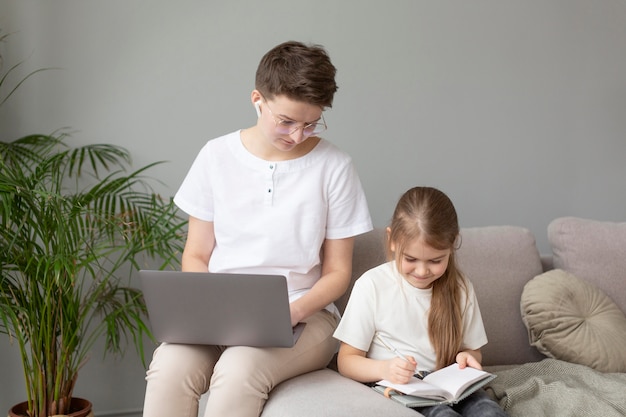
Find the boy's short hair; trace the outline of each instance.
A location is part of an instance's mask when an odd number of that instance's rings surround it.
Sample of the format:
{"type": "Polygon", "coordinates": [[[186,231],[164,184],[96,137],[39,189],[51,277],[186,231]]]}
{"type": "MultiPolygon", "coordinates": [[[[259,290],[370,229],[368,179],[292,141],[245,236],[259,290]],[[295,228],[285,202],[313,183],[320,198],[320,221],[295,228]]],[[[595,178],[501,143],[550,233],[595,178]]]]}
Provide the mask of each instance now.
{"type": "Polygon", "coordinates": [[[261,60],[256,73],[255,88],[267,99],[272,99],[278,95],[283,95],[293,100],[305,102],[311,104],[318,105],[323,108],[332,107],[333,97],[338,88],[335,81],[336,70],[324,48],[319,45],[308,45],[295,41],[289,41],[278,45],[266,53],[261,60]]]}

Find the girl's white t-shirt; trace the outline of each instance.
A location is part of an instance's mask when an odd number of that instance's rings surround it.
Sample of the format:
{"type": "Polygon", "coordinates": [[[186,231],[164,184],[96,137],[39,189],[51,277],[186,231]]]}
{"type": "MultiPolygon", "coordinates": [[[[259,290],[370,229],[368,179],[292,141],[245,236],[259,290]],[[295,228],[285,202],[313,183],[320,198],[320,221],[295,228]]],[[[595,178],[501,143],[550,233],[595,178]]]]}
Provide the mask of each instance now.
{"type": "MultiPolygon", "coordinates": [[[[375,338],[376,334],[380,333],[384,341],[392,344],[401,354],[413,356],[418,364],[418,369],[427,370],[434,370],[436,366],[436,355],[428,335],[428,315],[433,289],[419,289],[410,285],[397,270],[395,261],[391,261],[366,272],[356,281],[341,321],[334,334],[335,338],[367,353],[367,357],[380,360],[386,360],[395,357],[395,353],[391,351],[375,338]]],[[[467,300],[467,308],[463,315],[464,321],[464,332],[463,349],[477,349],[486,344],[487,339],[478,304],[472,284],[467,280],[468,287],[467,300]]]]}
{"type": "Polygon", "coordinates": [[[372,224],[364,192],[350,157],[330,143],[322,139],[309,153],[297,159],[275,162],[266,161],[251,154],[242,143],[239,131],[208,141],[198,154],[174,199],[179,208],[191,216],[214,223],[216,244],[207,270],[214,272],[278,274],[286,276],[292,301],[307,292],[321,276],[320,250],[325,239],[340,239],[354,236],[372,230],[372,224]]]}

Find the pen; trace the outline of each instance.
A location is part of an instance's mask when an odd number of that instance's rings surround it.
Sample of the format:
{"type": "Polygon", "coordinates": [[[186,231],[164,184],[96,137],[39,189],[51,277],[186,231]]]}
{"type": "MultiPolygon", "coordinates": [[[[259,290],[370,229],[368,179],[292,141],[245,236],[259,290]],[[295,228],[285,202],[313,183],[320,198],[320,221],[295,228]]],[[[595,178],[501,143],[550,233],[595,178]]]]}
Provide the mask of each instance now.
{"type": "MultiPolygon", "coordinates": [[[[406,356],[402,354],[390,343],[383,338],[380,334],[381,333],[376,333],[376,337],[386,348],[392,352],[398,357],[408,362],[410,362],[409,361],[406,356]]],[[[416,371],[415,376],[420,379],[424,379],[425,375],[423,375],[421,371],[416,371]]]]}

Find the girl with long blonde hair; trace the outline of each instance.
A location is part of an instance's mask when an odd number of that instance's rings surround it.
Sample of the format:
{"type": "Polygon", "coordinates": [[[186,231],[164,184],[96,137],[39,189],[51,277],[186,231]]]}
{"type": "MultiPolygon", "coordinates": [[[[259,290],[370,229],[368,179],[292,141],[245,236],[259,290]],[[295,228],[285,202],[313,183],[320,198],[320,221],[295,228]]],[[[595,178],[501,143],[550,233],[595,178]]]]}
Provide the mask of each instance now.
{"type": "MultiPolygon", "coordinates": [[[[387,229],[387,246],[389,262],[372,269],[357,280],[342,319],[334,335],[341,343],[338,358],[338,369],[342,375],[367,384],[383,379],[399,384],[407,383],[414,374],[435,371],[456,362],[462,368],[467,366],[480,369],[482,357],[480,348],[488,343],[473,285],[463,275],[456,264],[455,253],[460,244],[460,230],[456,211],[450,199],[442,191],[429,187],[416,187],[407,191],[398,202],[390,225],[387,229]],[[397,357],[399,351],[404,358],[397,357]]],[[[418,409],[425,416],[507,416],[495,401],[491,400],[484,391],[479,390],[455,406],[440,405],[418,409]]]]}

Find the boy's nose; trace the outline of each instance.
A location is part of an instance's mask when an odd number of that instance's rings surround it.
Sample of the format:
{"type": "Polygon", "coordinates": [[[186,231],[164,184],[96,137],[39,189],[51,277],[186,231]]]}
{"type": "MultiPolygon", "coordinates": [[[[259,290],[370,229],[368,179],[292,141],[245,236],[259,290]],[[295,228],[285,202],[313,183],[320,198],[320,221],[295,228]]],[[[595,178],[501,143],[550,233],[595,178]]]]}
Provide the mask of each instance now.
{"type": "Polygon", "coordinates": [[[290,134],[290,136],[296,143],[300,143],[304,141],[304,140],[308,137],[304,135],[303,128],[302,126],[299,126],[295,131],[290,134]]]}

